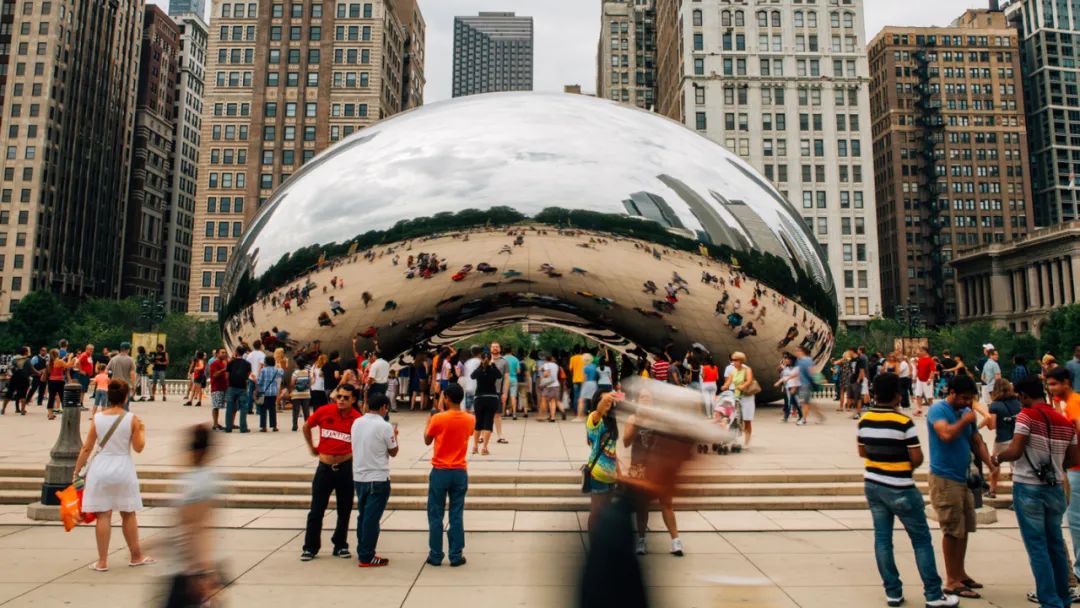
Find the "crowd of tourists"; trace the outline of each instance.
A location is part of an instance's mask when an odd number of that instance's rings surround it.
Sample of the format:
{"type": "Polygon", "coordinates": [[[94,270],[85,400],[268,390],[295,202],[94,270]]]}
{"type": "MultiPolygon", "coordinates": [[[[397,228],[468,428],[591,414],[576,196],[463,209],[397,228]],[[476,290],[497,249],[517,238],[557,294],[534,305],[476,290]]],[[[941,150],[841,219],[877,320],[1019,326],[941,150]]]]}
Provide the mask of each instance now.
{"type": "Polygon", "coordinates": [[[1080,555],[1067,551],[1062,532],[1063,518],[1068,523],[1075,550],[1080,547],[1080,452],[1077,447],[1077,433],[1080,428],[1080,395],[1073,390],[1080,381],[1080,344],[1064,367],[1048,354],[1037,372],[1015,357],[1012,369],[1004,372],[997,349],[986,343],[983,357],[969,371],[962,358],[945,353],[933,358],[925,347],[912,362],[893,354],[885,358],[888,367],[860,364],[858,350],[841,357],[851,365],[844,377],[849,408],[863,411],[858,424],[858,452],[865,460],[865,493],[873,516],[876,560],[890,607],[903,605],[903,589],[893,553],[893,520],[901,521],[913,546],[927,606],[955,606],[961,598],[978,599],[983,585],[968,572],[965,560],[970,535],[977,530],[976,505],[981,504],[980,494],[995,499],[1002,465],[1011,464],[1013,507],[1037,587],[1027,598],[1045,608],[1062,608],[1080,600],[1075,563],[1080,555]],[[913,473],[925,460],[914,420],[902,411],[913,397],[915,418],[925,413],[929,448],[929,499],[941,527],[945,579],[940,578],[921,493],[916,489],[913,473]],[[986,445],[979,431],[983,427],[994,432],[993,446],[986,445]],[[989,471],[989,483],[984,482],[982,471],[989,471]]]}

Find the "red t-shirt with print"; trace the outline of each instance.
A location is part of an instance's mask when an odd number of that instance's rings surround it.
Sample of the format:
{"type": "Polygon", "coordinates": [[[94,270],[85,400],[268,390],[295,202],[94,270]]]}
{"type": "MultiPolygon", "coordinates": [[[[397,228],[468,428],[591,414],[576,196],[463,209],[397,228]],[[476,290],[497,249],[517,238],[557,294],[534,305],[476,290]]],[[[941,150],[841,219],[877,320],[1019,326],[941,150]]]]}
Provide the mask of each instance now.
{"type": "Polygon", "coordinates": [[[352,423],[362,415],[352,408],[342,411],[335,402],[320,407],[308,418],[307,423],[310,427],[319,427],[319,440],[316,447],[319,454],[332,455],[352,455],[351,437],[352,423]]]}

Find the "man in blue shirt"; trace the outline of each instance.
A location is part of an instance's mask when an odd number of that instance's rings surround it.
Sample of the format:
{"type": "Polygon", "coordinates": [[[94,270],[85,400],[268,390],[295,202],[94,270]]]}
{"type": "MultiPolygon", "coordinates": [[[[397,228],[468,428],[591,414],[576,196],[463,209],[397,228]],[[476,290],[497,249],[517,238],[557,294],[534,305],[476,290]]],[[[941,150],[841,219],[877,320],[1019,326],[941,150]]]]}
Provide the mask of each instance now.
{"type": "Polygon", "coordinates": [[[1080,389],[1080,344],[1078,344],[1074,347],[1073,358],[1066,363],[1066,367],[1072,377],[1072,386],[1076,389],[1080,389]]]}
{"type": "Polygon", "coordinates": [[[989,453],[981,437],[976,430],[977,417],[971,407],[977,391],[974,380],[966,375],[957,375],[949,381],[947,398],[934,403],[927,415],[930,452],[930,471],[929,480],[931,503],[937,513],[943,536],[943,549],[946,572],[944,593],[957,595],[963,598],[977,599],[981,596],[975,590],[983,587],[966,573],[965,563],[968,535],[976,530],[976,518],[972,490],[967,486],[968,473],[972,451],[992,470],[997,469],[991,462],[989,453]]]}
{"type": "Polygon", "coordinates": [[[812,402],[815,381],[814,374],[814,362],[806,348],[801,346],[796,349],[796,367],[799,373],[800,384],[798,398],[803,410],[803,416],[797,425],[805,425],[812,413],[817,413],[820,423],[825,421],[825,416],[812,402]]]}

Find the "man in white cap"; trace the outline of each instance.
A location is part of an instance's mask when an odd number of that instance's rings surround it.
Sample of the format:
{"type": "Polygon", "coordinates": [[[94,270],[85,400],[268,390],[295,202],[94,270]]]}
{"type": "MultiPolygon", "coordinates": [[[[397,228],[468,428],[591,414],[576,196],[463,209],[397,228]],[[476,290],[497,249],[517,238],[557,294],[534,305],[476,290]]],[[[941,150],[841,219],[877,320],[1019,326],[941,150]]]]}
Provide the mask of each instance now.
{"type": "Polygon", "coordinates": [[[1000,365],[998,362],[999,354],[990,344],[990,349],[986,351],[987,359],[983,364],[980,374],[982,384],[981,393],[982,403],[987,407],[991,401],[990,395],[996,381],[1002,377],[1000,365]]]}

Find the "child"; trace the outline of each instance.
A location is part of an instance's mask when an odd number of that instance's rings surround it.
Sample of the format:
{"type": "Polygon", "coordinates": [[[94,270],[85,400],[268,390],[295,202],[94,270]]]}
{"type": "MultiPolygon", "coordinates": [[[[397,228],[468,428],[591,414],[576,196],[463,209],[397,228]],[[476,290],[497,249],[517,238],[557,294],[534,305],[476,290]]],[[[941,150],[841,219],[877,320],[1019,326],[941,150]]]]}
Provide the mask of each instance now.
{"type": "Polygon", "coordinates": [[[392,413],[397,411],[397,398],[399,381],[398,380],[398,374],[397,370],[390,370],[387,384],[386,395],[389,401],[392,413]]]}
{"type": "Polygon", "coordinates": [[[94,395],[94,402],[89,416],[93,418],[98,407],[107,407],[108,400],[107,395],[110,378],[106,370],[106,365],[99,362],[96,366],[96,374],[93,380],[95,388],[94,395]]]}

